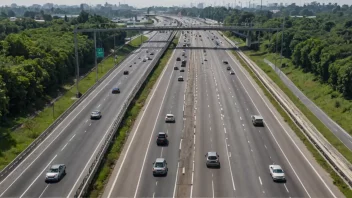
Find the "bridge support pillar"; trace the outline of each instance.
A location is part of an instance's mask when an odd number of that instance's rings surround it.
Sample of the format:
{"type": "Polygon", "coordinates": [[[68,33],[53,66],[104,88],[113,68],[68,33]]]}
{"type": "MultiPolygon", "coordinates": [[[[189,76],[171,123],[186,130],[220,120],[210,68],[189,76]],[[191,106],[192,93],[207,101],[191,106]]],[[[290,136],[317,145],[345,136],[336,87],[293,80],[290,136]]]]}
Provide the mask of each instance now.
{"type": "Polygon", "coordinates": [[[248,31],[247,33],[246,42],[246,46],[249,47],[252,45],[252,36],[251,31],[248,31]]]}

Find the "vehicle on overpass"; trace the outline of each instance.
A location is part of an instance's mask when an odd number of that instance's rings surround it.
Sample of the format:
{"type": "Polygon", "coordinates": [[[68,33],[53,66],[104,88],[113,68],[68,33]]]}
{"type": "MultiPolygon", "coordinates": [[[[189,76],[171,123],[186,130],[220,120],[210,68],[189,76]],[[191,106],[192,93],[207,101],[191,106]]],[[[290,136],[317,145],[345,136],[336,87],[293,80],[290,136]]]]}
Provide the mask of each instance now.
{"type": "Polygon", "coordinates": [[[120,93],[120,89],[116,87],[112,89],[112,93],[115,94],[116,93],[120,93]]]}

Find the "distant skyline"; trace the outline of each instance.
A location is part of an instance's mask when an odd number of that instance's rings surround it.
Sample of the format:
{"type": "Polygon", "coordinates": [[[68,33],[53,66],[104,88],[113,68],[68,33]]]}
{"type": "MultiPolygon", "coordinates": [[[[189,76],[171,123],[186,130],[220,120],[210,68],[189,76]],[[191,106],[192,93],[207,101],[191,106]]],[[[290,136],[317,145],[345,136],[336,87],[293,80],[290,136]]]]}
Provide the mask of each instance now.
{"type": "MultiPolygon", "coordinates": [[[[120,0],[122,1],[116,0],[112,1],[100,0],[34,0],[30,1],[26,0],[0,0],[0,6],[10,5],[13,3],[20,5],[29,6],[33,4],[38,4],[42,5],[46,3],[51,3],[61,5],[78,5],[84,3],[91,5],[101,4],[103,5],[106,1],[110,4],[119,4],[117,3],[125,4],[125,3],[138,8],[142,7],[153,6],[167,6],[165,7],[174,6],[181,6],[185,5],[185,6],[189,7],[191,2],[195,5],[201,2],[205,3],[207,6],[211,4],[214,5],[221,5],[225,3],[227,6],[227,3],[240,5],[241,1],[243,7],[248,7],[249,2],[259,5],[261,0],[223,0],[198,0],[194,1],[186,0],[154,0],[150,1],[140,0],[120,0]]],[[[269,3],[284,3],[282,4],[289,3],[287,4],[295,3],[300,6],[306,3],[314,2],[311,0],[282,0],[278,1],[272,0],[262,0],[263,6],[269,3]]],[[[329,3],[337,3],[340,5],[346,4],[351,5],[352,1],[350,0],[317,0],[317,2],[328,4],[329,3]]]]}

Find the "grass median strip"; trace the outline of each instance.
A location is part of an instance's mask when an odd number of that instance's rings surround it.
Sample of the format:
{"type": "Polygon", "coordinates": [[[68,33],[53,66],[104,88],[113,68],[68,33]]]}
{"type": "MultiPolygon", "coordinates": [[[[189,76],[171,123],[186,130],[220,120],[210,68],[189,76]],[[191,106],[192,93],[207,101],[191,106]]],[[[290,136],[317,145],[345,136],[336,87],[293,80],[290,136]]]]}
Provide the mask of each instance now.
{"type": "Polygon", "coordinates": [[[120,126],[117,131],[117,135],[115,140],[108,150],[107,154],[102,162],[89,190],[87,197],[94,197],[100,197],[105,185],[108,181],[108,179],[113,169],[114,165],[116,161],[119,157],[129,133],[132,128],[135,121],[147,98],[158,78],[166,65],[172,54],[173,49],[176,47],[178,39],[175,38],[150,74],[147,79],[145,83],[137,94],[135,98],[130,105],[126,113],[120,126]]]}
{"type": "MultiPolygon", "coordinates": [[[[13,132],[9,126],[8,128],[2,127],[0,128],[1,132],[0,137],[0,170],[1,170],[14,159],[19,154],[25,149],[46,129],[64,112],[75,102],[76,86],[68,85],[64,87],[65,93],[51,106],[45,108],[33,118],[29,119],[24,119],[23,126],[13,132]]],[[[118,63],[136,48],[140,43],[140,36],[132,41],[132,45],[126,45],[117,51],[117,63],[118,63]]],[[[96,72],[94,70],[85,77],[79,82],[79,89],[82,94],[86,92],[89,88],[95,84],[96,80],[96,72]]],[[[108,71],[114,67],[114,57],[108,57],[98,65],[98,77],[99,79],[105,75],[108,71]]],[[[148,37],[143,36],[141,40],[145,41],[148,37]]]]}
{"type": "Polygon", "coordinates": [[[301,140],[312,154],[317,162],[328,172],[333,180],[334,186],[335,184],[346,197],[352,197],[352,192],[351,190],[341,178],[331,167],[328,163],[320,154],[317,150],[310,142],[303,133],[291,119],[284,109],[281,106],[274,98],[264,86],[261,82],[249,67],[239,56],[236,51],[232,51],[232,52],[239,61],[243,67],[247,70],[252,77],[260,87],[263,91],[266,96],[284,119],[291,128],[301,140]]]}

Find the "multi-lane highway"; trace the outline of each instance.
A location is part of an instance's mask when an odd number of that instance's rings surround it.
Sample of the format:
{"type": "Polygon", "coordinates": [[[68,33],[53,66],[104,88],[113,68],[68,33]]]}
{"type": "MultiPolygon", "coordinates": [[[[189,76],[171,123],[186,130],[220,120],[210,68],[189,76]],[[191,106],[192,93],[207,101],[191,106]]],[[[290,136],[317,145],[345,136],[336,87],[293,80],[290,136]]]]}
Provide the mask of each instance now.
{"type": "Polygon", "coordinates": [[[344,197],[333,184],[327,173],[319,166],[300,140],[288,126],[247,72],[227,49],[231,47],[217,32],[201,31],[193,31],[180,35],[180,47],[185,41],[191,43],[191,47],[185,49],[186,58],[182,57],[182,47],[174,50],[173,54],[147,101],[130,134],[124,149],[117,163],[104,192],[103,197],[218,197],[344,197]],[[287,182],[283,183],[273,182],[269,172],[269,164],[280,164],[285,171],[287,182]],[[164,177],[154,177],[152,173],[153,162],[160,157],[165,158],[168,166],[168,174],[164,177]],[[205,154],[210,151],[215,151],[220,155],[221,168],[217,169],[207,168],[205,162],[205,154]],[[167,132],[170,145],[162,147],[156,145],[156,139],[158,132],[167,132]],[[253,127],[250,115],[263,115],[265,127],[253,127]],[[174,69],[175,65],[180,68],[181,62],[176,60],[177,56],[187,60],[185,73],[174,69]],[[167,113],[175,114],[176,123],[165,123],[164,118],[167,113]],[[185,82],[180,82],[176,79],[181,75],[185,78],[185,82]],[[228,65],[235,75],[229,75],[228,65]],[[220,44],[217,48],[215,40],[220,44]],[[224,65],[223,60],[229,61],[224,65]]]}
{"type": "Polygon", "coordinates": [[[74,110],[67,117],[29,156],[18,165],[16,169],[7,176],[4,180],[0,182],[0,197],[73,197],[77,188],[80,184],[87,173],[91,163],[102,144],[113,123],[127,98],[144,73],[150,65],[152,61],[141,62],[147,56],[152,58],[159,53],[166,42],[159,41],[166,41],[172,32],[166,33],[156,33],[151,38],[151,42],[147,42],[143,44],[143,50],[138,50],[132,54],[114,71],[74,110]],[[59,183],[45,183],[45,173],[52,164],[65,164],[67,168],[66,174],[59,183]],[[90,113],[94,110],[100,110],[102,113],[102,118],[98,120],[90,120],[90,113]],[[111,90],[116,87],[120,88],[121,94],[112,94],[111,90]],[[122,75],[125,70],[129,71],[129,75],[122,75]],[[148,54],[145,51],[150,47],[148,54]],[[154,55],[149,54],[154,51],[154,55]]]}

